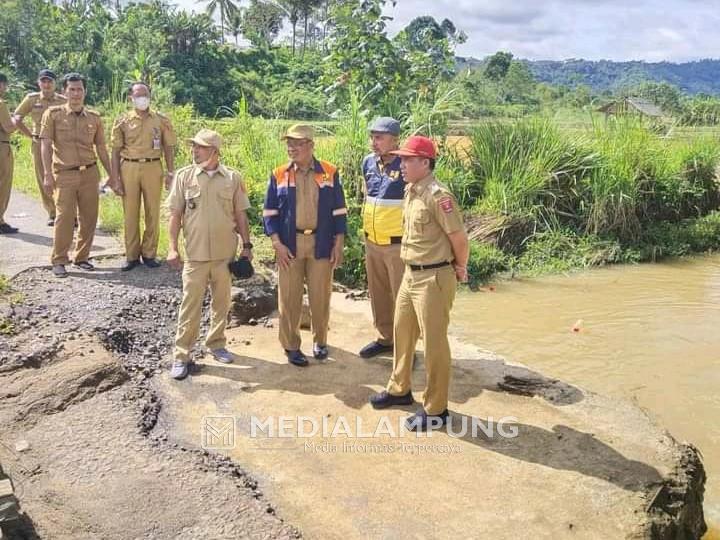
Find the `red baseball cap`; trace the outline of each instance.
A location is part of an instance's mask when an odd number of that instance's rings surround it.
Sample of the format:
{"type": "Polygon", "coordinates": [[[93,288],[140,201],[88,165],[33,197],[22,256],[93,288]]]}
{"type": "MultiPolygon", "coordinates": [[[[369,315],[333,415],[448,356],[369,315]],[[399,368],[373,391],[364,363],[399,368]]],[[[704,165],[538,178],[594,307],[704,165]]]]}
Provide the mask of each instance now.
{"type": "Polygon", "coordinates": [[[414,156],[435,159],[437,156],[435,145],[431,139],[423,136],[411,136],[405,141],[400,149],[390,152],[390,154],[401,156],[410,157],[414,156]]]}

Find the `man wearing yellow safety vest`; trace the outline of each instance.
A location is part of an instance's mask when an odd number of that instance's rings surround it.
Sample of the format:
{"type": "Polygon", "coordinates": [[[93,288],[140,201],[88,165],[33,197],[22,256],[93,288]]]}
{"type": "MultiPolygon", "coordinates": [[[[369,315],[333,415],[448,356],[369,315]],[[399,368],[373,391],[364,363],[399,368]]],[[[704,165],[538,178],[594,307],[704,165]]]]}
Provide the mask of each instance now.
{"type": "Polygon", "coordinates": [[[365,203],[363,209],[363,225],[366,249],[366,265],[369,292],[374,322],[378,338],[361,349],[359,355],[364,358],[370,358],[383,353],[393,351],[393,317],[395,302],[404,272],[404,264],[399,256],[403,232],[402,209],[405,184],[400,167],[401,158],[390,153],[398,149],[398,140],[401,125],[394,118],[382,117],[375,120],[369,128],[373,153],[365,157],[362,163],[362,171],[364,179],[365,203]]]}

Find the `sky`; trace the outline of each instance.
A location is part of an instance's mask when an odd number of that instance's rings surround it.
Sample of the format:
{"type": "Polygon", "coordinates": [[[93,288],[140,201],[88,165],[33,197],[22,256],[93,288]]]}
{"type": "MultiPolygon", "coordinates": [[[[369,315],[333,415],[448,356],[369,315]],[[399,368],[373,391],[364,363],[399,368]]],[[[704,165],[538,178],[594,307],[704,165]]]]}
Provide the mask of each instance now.
{"type": "MultiPolygon", "coordinates": [[[[560,60],[572,58],[622,61],[631,60],[684,62],[699,59],[720,57],[720,2],[715,0],[431,0],[398,0],[393,8],[389,0],[385,13],[393,18],[388,25],[391,35],[400,30],[417,16],[432,15],[439,21],[447,17],[469,36],[467,42],[456,49],[457,55],[481,58],[500,50],[510,51],[517,57],[535,60],[560,60]]],[[[174,0],[180,7],[201,12],[203,5],[191,0],[174,0]]]]}

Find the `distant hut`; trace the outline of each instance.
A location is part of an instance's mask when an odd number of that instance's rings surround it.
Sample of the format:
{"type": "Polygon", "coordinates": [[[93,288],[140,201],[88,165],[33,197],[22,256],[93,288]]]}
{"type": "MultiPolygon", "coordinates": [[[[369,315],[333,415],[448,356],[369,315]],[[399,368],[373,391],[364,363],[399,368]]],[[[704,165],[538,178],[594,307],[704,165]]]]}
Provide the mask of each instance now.
{"type": "Polygon", "coordinates": [[[652,119],[660,119],[667,116],[660,107],[647,99],[635,97],[628,97],[623,99],[611,102],[598,109],[598,112],[602,112],[607,116],[613,115],[617,116],[632,115],[642,117],[648,117],[652,119]]]}

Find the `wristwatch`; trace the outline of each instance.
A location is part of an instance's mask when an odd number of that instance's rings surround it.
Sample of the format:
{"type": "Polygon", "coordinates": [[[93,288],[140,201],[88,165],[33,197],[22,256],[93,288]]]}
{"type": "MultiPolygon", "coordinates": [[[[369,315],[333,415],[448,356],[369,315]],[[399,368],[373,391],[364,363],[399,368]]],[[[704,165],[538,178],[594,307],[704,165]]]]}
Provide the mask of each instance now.
{"type": "Polygon", "coordinates": [[[253,244],[249,242],[245,243],[243,243],[243,249],[253,249],[253,244]]]}

